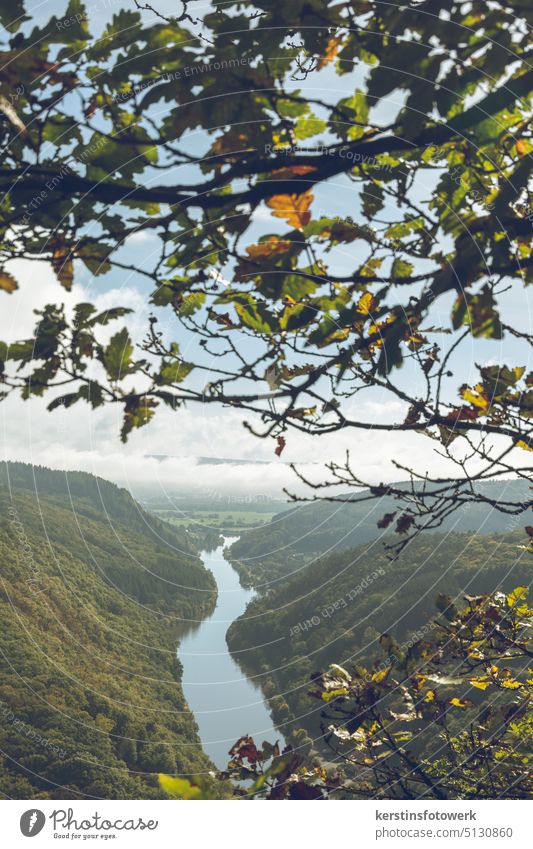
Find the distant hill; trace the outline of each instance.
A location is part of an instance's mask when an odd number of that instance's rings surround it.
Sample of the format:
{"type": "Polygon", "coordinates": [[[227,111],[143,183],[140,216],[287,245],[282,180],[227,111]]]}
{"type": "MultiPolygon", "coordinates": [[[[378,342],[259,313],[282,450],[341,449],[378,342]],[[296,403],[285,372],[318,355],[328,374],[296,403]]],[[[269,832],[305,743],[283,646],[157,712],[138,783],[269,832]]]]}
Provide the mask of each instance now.
{"type": "Polygon", "coordinates": [[[201,563],[185,534],[146,514],[124,489],[84,473],[62,473],[12,462],[0,468],[0,537],[2,641],[0,723],[0,787],[11,798],[129,798],[160,797],[155,774],[162,772],[188,774],[213,768],[202,750],[195,723],[180,686],[181,666],[175,657],[180,622],[201,619],[214,608],[216,594],[213,576],[201,563]]]}
{"type": "MultiPolygon", "coordinates": [[[[358,503],[340,500],[332,502],[321,501],[297,504],[294,508],[278,514],[267,524],[241,534],[240,538],[231,548],[231,559],[240,575],[243,585],[261,587],[290,575],[311,559],[331,553],[356,547],[390,535],[390,529],[380,530],[376,524],[383,514],[399,510],[399,503],[390,497],[385,496],[377,500],[358,503]]],[[[526,514],[518,517],[509,516],[488,505],[473,503],[456,510],[435,532],[446,534],[452,532],[472,532],[478,534],[504,533],[527,524],[526,514]]],[[[507,480],[480,484],[479,491],[495,500],[532,500],[531,488],[525,481],[507,480]]],[[[358,499],[359,493],[344,498],[358,499]]]]}
{"type": "MultiPolygon", "coordinates": [[[[193,459],[199,465],[268,465],[272,462],[268,460],[254,460],[238,458],[224,458],[208,456],[199,456],[191,458],[187,457],[186,459],[193,459]]],[[[157,454],[148,454],[146,458],[155,459],[160,462],[171,459],[183,459],[183,458],[175,455],[157,454]]]]}
{"type": "Polygon", "coordinates": [[[10,491],[26,490],[34,494],[37,501],[43,496],[57,499],[62,506],[69,505],[79,515],[91,515],[91,511],[96,511],[99,517],[106,516],[111,520],[118,520],[133,524],[140,523],[144,525],[147,532],[168,534],[167,540],[177,542],[183,547],[185,552],[194,553],[194,549],[190,545],[185,534],[177,534],[165,523],[158,522],[148,515],[127,490],[109,481],[85,472],[52,470],[46,467],[27,464],[19,462],[0,463],[0,487],[10,491]]]}

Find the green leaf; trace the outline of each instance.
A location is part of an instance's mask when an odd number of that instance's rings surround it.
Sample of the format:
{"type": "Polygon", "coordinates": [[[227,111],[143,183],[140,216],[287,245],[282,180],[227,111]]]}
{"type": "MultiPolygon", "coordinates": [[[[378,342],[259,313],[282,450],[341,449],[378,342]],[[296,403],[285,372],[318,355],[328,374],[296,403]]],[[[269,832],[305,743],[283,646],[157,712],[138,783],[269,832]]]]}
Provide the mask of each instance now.
{"type": "Polygon", "coordinates": [[[413,270],[413,265],[409,262],[405,261],[401,259],[395,259],[392,265],[391,272],[391,277],[395,279],[399,279],[403,278],[408,277],[412,274],[413,270]]]}
{"type": "Polygon", "coordinates": [[[104,326],[110,322],[133,312],[131,308],[117,307],[115,308],[111,308],[97,315],[88,322],[89,326],[93,326],[98,324],[104,326]]]}
{"type": "Polygon", "coordinates": [[[494,202],[494,215],[500,218],[509,212],[509,205],[515,201],[523,189],[527,186],[530,179],[532,167],[532,162],[531,155],[526,155],[519,163],[512,175],[505,179],[499,192],[494,202]]]}
{"type": "Polygon", "coordinates": [[[382,330],[383,344],[378,361],[377,368],[380,375],[385,376],[395,367],[401,367],[403,363],[402,351],[400,345],[408,326],[404,318],[396,316],[395,320],[382,330]]]}
{"type": "MultiPolygon", "coordinates": [[[[308,106],[305,101],[299,102],[295,102],[282,98],[278,98],[276,101],[277,110],[282,117],[293,118],[298,118],[305,114],[308,110],[308,106]]],[[[295,96],[299,92],[294,92],[295,96]]]]}
{"type": "Polygon", "coordinates": [[[271,313],[267,310],[263,304],[252,301],[248,303],[235,303],[235,309],[243,324],[258,333],[272,334],[274,319],[271,313]]]}
{"type": "Polygon", "coordinates": [[[93,381],[89,381],[80,388],[79,393],[80,398],[85,400],[94,408],[101,406],[104,402],[104,398],[101,386],[97,383],[93,381]]]}
{"type": "Polygon", "coordinates": [[[485,285],[479,294],[473,295],[465,291],[458,296],[452,309],[452,325],[456,330],[462,325],[470,326],[473,337],[480,337],[501,339],[503,332],[500,319],[492,292],[489,286],[485,285]]]}
{"type": "Polygon", "coordinates": [[[308,305],[296,304],[298,305],[286,307],[280,321],[280,326],[284,329],[290,331],[295,331],[305,326],[314,321],[317,317],[318,312],[316,307],[308,305]]]}
{"type": "Polygon", "coordinates": [[[124,411],[123,424],[121,431],[121,438],[122,442],[126,442],[128,436],[132,429],[142,427],[149,423],[155,413],[158,402],[153,399],[146,396],[140,396],[132,394],[126,400],[124,411]]]}
{"type": "Polygon", "coordinates": [[[200,310],[205,301],[205,294],[198,292],[193,292],[187,295],[184,295],[178,307],[179,313],[185,316],[189,316],[200,310]]]}
{"type": "Polygon", "coordinates": [[[439,593],[435,603],[437,608],[449,621],[453,621],[457,614],[457,609],[453,602],[453,599],[449,596],[445,594],[439,593]]]}
{"type": "Polygon", "coordinates": [[[321,132],[325,131],[327,127],[327,122],[314,116],[307,117],[300,117],[296,123],[294,130],[295,139],[302,140],[317,135],[321,132]]]}
{"type": "Polygon", "coordinates": [[[195,368],[194,364],[183,361],[175,361],[163,360],[160,369],[158,377],[158,383],[165,385],[171,385],[182,382],[190,373],[195,368]]]}
{"type": "Polygon", "coordinates": [[[169,796],[176,799],[189,800],[202,799],[202,792],[200,787],[192,785],[187,779],[168,776],[160,773],[158,777],[160,788],[169,796]]]}
{"type": "Polygon", "coordinates": [[[365,131],[365,127],[359,125],[367,123],[369,111],[369,105],[366,97],[363,91],[357,89],[355,93],[350,98],[342,99],[337,106],[345,112],[348,122],[351,120],[359,122],[349,127],[346,133],[346,137],[350,140],[355,140],[362,137],[365,131]]]}
{"type": "Polygon", "coordinates": [[[71,406],[79,400],[81,396],[79,390],[78,392],[70,393],[60,396],[54,399],[49,403],[47,407],[48,411],[52,411],[58,408],[67,408],[71,406]]]}
{"type": "Polygon", "coordinates": [[[24,14],[25,10],[23,0],[10,0],[10,3],[5,0],[1,0],[0,5],[0,22],[4,28],[10,32],[16,32],[20,26],[22,22],[29,20],[28,16],[24,14]]]}
{"type": "Polygon", "coordinates": [[[84,302],[86,303],[78,303],[74,309],[74,326],[79,329],[88,325],[90,317],[97,311],[91,303],[84,302]]]}
{"type": "Polygon", "coordinates": [[[112,337],[103,354],[103,362],[107,372],[111,380],[119,380],[129,373],[131,365],[131,360],[134,349],[127,328],[123,328],[112,337]]]}
{"type": "Polygon", "coordinates": [[[373,183],[365,183],[362,192],[363,213],[368,219],[372,219],[384,206],[384,194],[382,189],[380,186],[373,183]]]}

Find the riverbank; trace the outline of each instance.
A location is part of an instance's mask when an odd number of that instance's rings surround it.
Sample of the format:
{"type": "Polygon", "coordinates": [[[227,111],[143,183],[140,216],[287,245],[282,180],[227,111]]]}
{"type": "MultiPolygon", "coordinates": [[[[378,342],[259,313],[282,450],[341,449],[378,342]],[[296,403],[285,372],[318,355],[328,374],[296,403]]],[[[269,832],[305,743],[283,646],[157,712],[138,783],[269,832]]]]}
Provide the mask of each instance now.
{"type": "Polygon", "coordinates": [[[254,594],[252,590],[241,587],[237,573],[224,556],[224,549],[238,538],[224,537],[224,544],[213,551],[200,552],[200,556],[205,566],[212,571],[217,585],[218,594],[216,606],[211,616],[189,629],[183,636],[178,647],[178,657],[183,667],[182,684],[185,697],[196,721],[203,749],[219,769],[225,769],[229,759],[229,750],[239,737],[250,734],[259,744],[266,740],[273,744],[277,741],[283,746],[283,737],[275,727],[262,695],[259,683],[248,677],[229,651],[225,636],[231,624],[244,613],[254,594]]]}

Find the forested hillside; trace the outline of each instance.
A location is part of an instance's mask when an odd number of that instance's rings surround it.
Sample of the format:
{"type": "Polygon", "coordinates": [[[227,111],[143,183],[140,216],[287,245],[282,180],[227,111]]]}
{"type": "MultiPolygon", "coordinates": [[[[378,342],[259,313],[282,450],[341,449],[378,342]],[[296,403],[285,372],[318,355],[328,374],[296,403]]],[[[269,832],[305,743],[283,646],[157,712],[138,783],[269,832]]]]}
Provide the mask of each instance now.
{"type": "Polygon", "coordinates": [[[389,560],[379,540],[352,550],[333,553],[308,562],[284,580],[279,580],[252,601],[245,614],[230,626],[228,641],[233,656],[261,686],[270,703],[276,722],[285,735],[295,743],[308,745],[318,736],[321,705],[309,697],[310,675],[335,663],[351,668],[381,654],[379,636],[387,632],[403,647],[430,636],[438,612],[436,599],[443,610],[451,598],[503,590],[508,592],[519,585],[531,584],[531,557],[522,547],[523,535],[519,531],[505,535],[474,535],[470,534],[424,535],[411,543],[397,560],[389,560]]]}
{"type": "Polygon", "coordinates": [[[177,635],[182,620],[199,619],[212,610],[215,600],[215,583],[182,534],[145,514],[126,491],[88,475],[35,470],[21,464],[10,464],[3,469],[0,503],[1,614],[3,626],[1,674],[0,746],[4,754],[0,768],[3,793],[13,798],[140,798],[160,795],[155,776],[161,771],[184,774],[203,772],[213,767],[202,751],[193,716],[185,702],[180,683],[181,667],[176,658],[177,635]]]}
{"type": "MultiPolygon", "coordinates": [[[[311,559],[330,553],[356,547],[390,534],[398,514],[398,503],[392,497],[384,496],[378,500],[360,501],[365,493],[342,497],[353,500],[323,501],[297,504],[294,508],[274,516],[270,523],[241,534],[240,538],[231,548],[231,559],[240,576],[243,586],[254,586],[260,590],[283,578],[295,574],[311,559]],[[384,516],[389,517],[385,528],[377,526],[384,516]]],[[[436,529],[436,533],[463,532],[471,531],[480,534],[505,533],[528,523],[524,517],[516,517],[496,509],[489,503],[485,504],[472,501],[455,512],[436,529]]],[[[527,481],[507,480],[476,485],[476,492],[495,501],[526,500],[532,496],[527,481]]],[[[403,488],[407,491],[410,485],[404,483],[403,488]]]]}

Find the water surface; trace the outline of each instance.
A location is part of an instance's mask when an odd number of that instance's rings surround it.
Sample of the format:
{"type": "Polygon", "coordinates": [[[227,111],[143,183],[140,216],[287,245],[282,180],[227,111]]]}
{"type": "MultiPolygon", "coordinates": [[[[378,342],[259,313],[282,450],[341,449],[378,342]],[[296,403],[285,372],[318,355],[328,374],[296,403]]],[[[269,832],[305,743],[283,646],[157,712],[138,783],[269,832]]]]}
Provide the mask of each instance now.
{"type": "MultiPolygon", "coordinates": [[[[230,655],[226,642],[226,633],[232,622],[242,614],[253,595],[253,591],[240,587],[238,575],[223,555],[223,545],[214,551],[199,554],[204,563],[213,573],[218,586],[217,604],[213,614],[183,637],[178,648],[178,655],[183,667],[182,685],[185,697],[196,719],[203,748],[219,769],[226,768],[228,761],[228,750],[239,737],[249,733],[259,746],[265,739],[274,744],[278,739],[281,747],[285,744],[282,735],[275,728],[259,688],[248,679],[230,655]]],[[[237,538],[225,537],[225,545],[231,545],[237,538]]]]}

